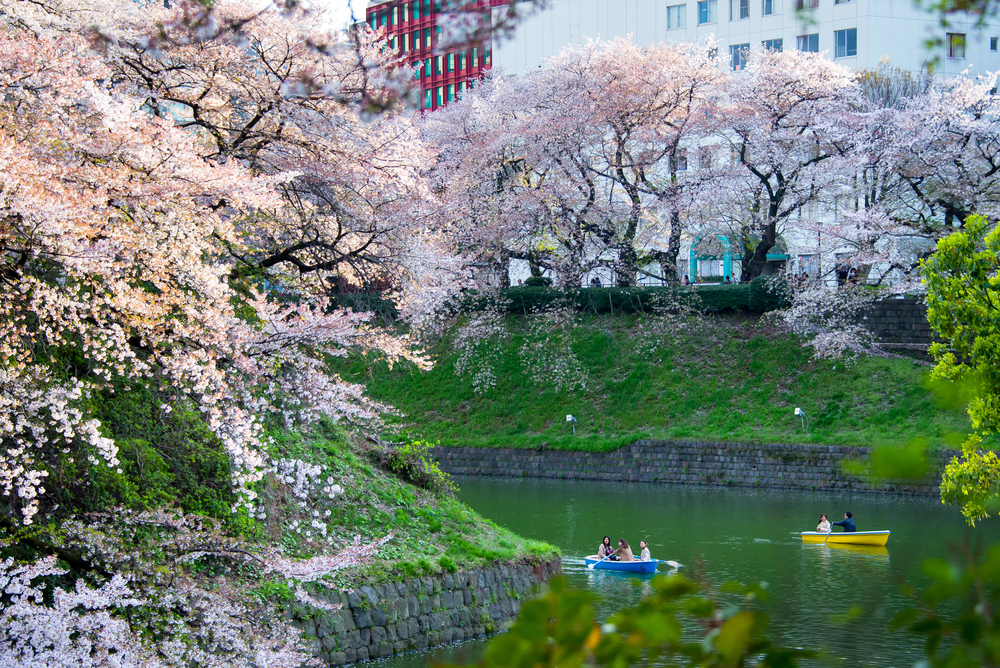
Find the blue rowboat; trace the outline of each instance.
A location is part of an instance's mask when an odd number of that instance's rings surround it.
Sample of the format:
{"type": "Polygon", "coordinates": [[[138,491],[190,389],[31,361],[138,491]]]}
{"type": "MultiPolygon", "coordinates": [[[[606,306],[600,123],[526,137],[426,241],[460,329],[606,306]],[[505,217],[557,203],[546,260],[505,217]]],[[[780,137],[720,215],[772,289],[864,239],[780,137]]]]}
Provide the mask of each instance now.
{"type": "Polygon", "coordinates": [[[628,562],[607,560],[601,561],[597,555],[585,557],[586,566],[595,564],[594,569],[640,573],[652,573],[656,572],[658,561],[634,561],[628,562]]]}

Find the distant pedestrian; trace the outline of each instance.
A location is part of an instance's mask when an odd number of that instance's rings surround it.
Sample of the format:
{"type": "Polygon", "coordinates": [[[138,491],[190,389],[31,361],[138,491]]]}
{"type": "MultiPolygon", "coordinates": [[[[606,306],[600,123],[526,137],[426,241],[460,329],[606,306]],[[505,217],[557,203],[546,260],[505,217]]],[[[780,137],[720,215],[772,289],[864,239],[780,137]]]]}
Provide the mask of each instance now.
{"type": "Polygon", "coordinates": [[[689,286],[690,282],[689,278],[687,274],[686,273],[683,277],[683,281],[682,282],[684,286],[689,286]]]}
{"type": "Polygon", "coordinates": [[[842,526],[845,532],[856,532],[856,526],[854,521],[852,517],[852,513],[848,511],[845,513],[844,520],[837,522],[832,523],[833,526],[842,526]]]}

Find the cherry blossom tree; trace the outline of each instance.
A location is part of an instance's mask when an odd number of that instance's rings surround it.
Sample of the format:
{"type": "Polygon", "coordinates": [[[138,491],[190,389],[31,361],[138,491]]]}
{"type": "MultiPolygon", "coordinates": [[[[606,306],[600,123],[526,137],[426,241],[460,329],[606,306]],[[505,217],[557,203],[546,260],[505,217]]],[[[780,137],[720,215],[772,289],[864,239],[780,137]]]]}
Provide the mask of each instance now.
{"type": "Polygon", "coordinates": [[[459,230],[463,216],[471,224],[479,246],[506,259],[519,256],[539,268],[557,269],[564,284],[580,286],[581,276],[598,266],[614,267],[620,284],[634,284],[642,257],[664,261],[667,275],[674,276],[684,209],[696,188],[695,179],[685,177],[687,145],[697,141],[709,92],[720,77],[709,47],[689,44],[640,48],[626,40],[569,47],[542,71],[512,80],[495,81],[467,94],[463,101],[426,120],[427,134],[441,147],[440,178],[459,230]]]}
{"type": "Polygon", "coordinates": [[[719,188],[718,205],[732,211],[731,218],[740,221],[744,240],[754,240],[743,257],[742,276],[749,278],[760,275],[766,264],[766,255],[775,247],[780,230],[794,214],[823,197],[835,197],[842,184],[856,124],[854,113],[859,104],[856,82],[849,70],[828,60],[822,55],[796,51],[782,52],[766,49],[750,52],[745,70],[731,74],[718,116],[717,133],[730,153],[721,160],[729,164],[724,185],[719,188]]]}

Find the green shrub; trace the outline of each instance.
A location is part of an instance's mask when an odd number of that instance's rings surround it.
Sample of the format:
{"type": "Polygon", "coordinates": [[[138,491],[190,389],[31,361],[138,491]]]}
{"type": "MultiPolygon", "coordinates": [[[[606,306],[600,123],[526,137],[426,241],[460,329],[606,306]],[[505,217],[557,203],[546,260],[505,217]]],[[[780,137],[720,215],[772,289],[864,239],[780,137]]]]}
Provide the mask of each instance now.
{"type": "Polygon", "coordinates": [[[383,293],[375,292],[356,292],[354,293],[342,293],[334,296],[334,300],[337,305],[358,312],[372,312],[386,320],[394,320],[399,316],[395,303],[383,297],[383,293]]]}
{"type": "Polygon", "coordinates": [[[525,286],[532,287],[552,287],[552,278],[541,276],[531,276],[524,282],[525,286]]]}
{"type": "Polygon", "coordinates": [[[453,559],[446,555],[442,555],[439,559],[439,563],[442,570],[450,573],[454,573],[459,569],[456,563],[453,559]]]}
{"type": "Polygon", "coordinates": [[[391,472],[404,481],[434,492],[449,494],[454,493],[454,486],[449,475],[441,470],[436,460],[428,454],[428,450],[434,445],[429,442],[425,441],[412,441],[403,445],[376,451],[376,456],[381,467],[391,472]]]}
{"type": "Polygon", "coordinates": [[[759,276],[751,281],[750,286],[748,304],[750,310],[762,313],[789,307],[792,300],[792,292],[788,283],[782,276],[759,276]]]}

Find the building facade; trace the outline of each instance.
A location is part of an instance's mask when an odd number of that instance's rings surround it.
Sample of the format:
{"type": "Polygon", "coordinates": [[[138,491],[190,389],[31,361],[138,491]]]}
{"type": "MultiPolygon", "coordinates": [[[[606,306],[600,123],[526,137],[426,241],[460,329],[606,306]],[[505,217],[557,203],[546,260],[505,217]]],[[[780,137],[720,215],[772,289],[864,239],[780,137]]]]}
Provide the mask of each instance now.
{"type": "MultiPolygon", "coordinates": [[[[480,45],[438,52],[443,29],[437,24],[441,9],[441,0],[386,0],[370,2],[366,10],[366,23],[374,30],[382,29],[390,47],[404,56],[408,62],[416,68],[415,77],[419,85],[420,110],[433,110],[455,100],[473,82],[483,77],[492,65],[491,41],[487,40],[480,45]]],[[[488,20],[490,7],[504,4],[504,0],[478,0],[479,9],[483,12],[483,21],[488,20]]]]}
{"type": "Polygon", "coordinates": [[[558,54],[565,46],[593,39],[607,40],[628,36],[638,45],[662,42],[699,42],[714,35],[723,61],[734,70],[742,68],[749,50],[763,48],[825,52],[828,57],[853,69],[874,67],[885,58],[900,68],[919,72],[931,57],[937,56],[936,74],[947,77],[967,71],[973,75],[1000,69],[998,46],[1000,29],[994,21],[977,28],[974,18],[951,17],[949,28],[941,28],[938,15],[917,7],[913,0],[552,0],[547,9],[525,20],[512,39],[496,44],[493,65],[508,74],[517,74],[539,68],[548,57],[558,54]],[[938,40],[941,46],[928,52],[927,40],[938,40]]]}

